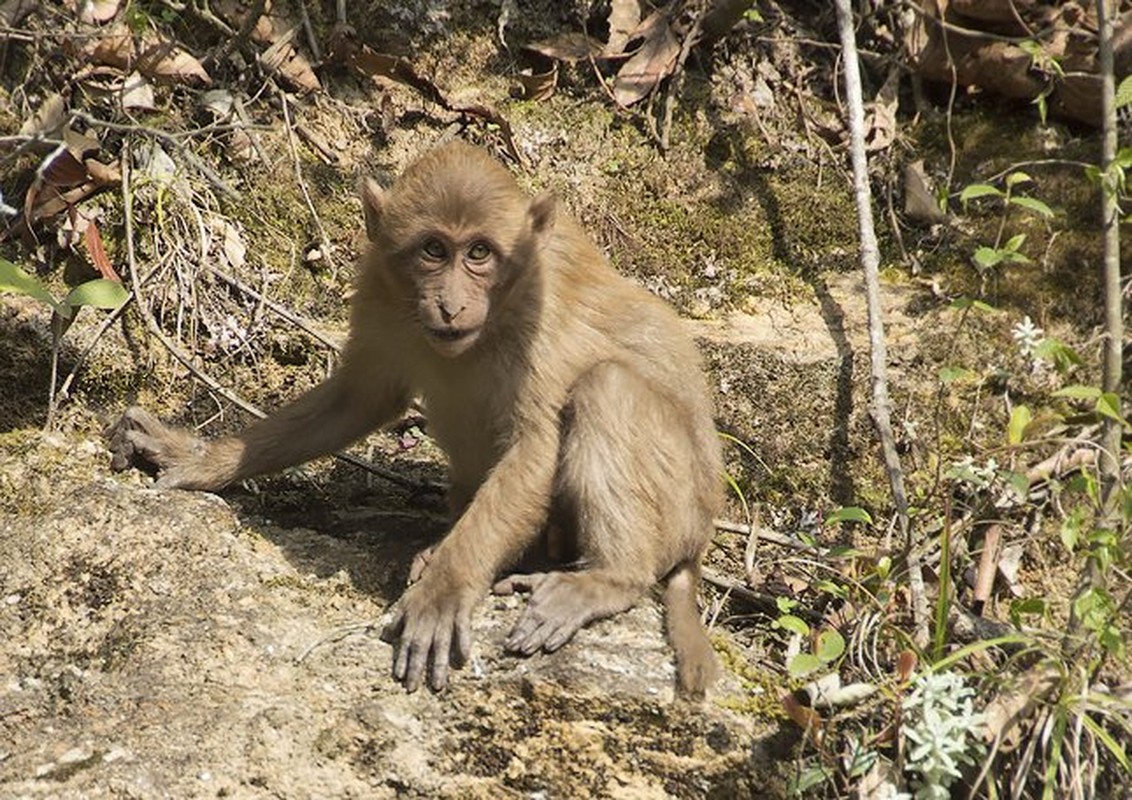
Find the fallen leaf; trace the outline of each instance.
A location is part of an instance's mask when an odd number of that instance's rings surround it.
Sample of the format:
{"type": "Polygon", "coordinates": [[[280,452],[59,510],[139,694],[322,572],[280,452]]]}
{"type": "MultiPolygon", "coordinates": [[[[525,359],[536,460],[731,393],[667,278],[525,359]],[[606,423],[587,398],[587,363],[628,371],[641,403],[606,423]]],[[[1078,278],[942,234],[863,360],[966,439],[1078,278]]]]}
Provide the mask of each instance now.
{"type": "Polygon", "coordinates": [[[89,42],[80,50],[80,54],[86,56],[90,61],[115,67],[125,71],[131,70],[136,52],[132,34],[126,25],[117,25],[110,29],[101,37],[89,42]]]}
{"type": "Polygon", "coordinates": [[[121,6],[121,0],[82,0],[79,7],[79,18],[82,23],[99,25],[107,23],[116,16],[121,6]]]}
{"type": "Polygon", "coordinates": [[[20,23],[25,17],[39,6],[39,0],[6,0],[0,4],[0,26],[8,28],[14,27],[20,23]]]}
{"type": "Polygon", "coordinates": [[[532,73],[528,70],[520,73],[516,76],[521,88],[520,98],[535,101],[548,99],[554,94],[556,87],[558,72],[557,64],[554,64],[550,70],[538,73],[532,73]]]}
{"type": "Polygon", "coordinates": [[[120,282],[120,277],[116,272],[107,255],[95,220],[89,218],[84,233],[84,241],[94,266],[103,278],[120,282]]]}
{"type": "Polygon", "coordinates": [[[294,46],[289,37],[280,40],[268,47],[259,57],[260,62],[268,72],[276,72],[295,89],[303,93],[308,93],[321,89],[321,84],[310,63],[294,46]]]}
{"type": "Polygon", "coordinates": [[[620,106],[629,106],[643,99],[665,78],[672,74],[680,52],[680,44],[670,27],[667,13],[662,9],[654,12],[639,25],[632,38],[644,38],[643,43],[633,56],[622,66],[613,82],[614,99],[620,106]]]}
{"type": "Polygon", "coordinates": [[[1000,750],[1007,753],[1016,748],[1021,741],[1023,723],[1030,719],[1038,708],[1044,707],[1046,698],[1060,683],[1060,675],[1055,669],[1048,667],[1036,667],[1022,676],[1021,681],[1014,687],[1004,690],[988,703],[985,712],[983,738],[988,744],[998,740],[1000,750]]]}
{"type": "Polygon", "coordinates": [[[873,152],[887,149],[896,138],[897,128],[898,90],[901,73],[899,69],[894,67],[889,73],[884,84],[878,92],[876,100],[868,106],[868,114],[866,120],[866,151],[873,152]]]}
{"type": "Polygon", "coordinates": [[[641,8],[639,0],[612,0],[608,20],[610,31],[608,40],[603,50],[603,55],[612,56],[622,53],[632,34],[640,24],[641,18],[641,8]]]}
{"type": "Polygon", "coordinates": [[[190,85],[211,85],[212,81],[202,64],[194,57],[174,42],[163,38],[151,31],[143,35],[135,68],[147,77],[190,85]]]}
{"type": "Polygon", "coordinates": [[[791,694],[785,694],[782,698],[783,706],[791,720],[803,730],[814,745],[820,747],[824,735],[823,726],[823,719],[819,713],[810,708],[803,705],[791,694]]]}
{"type": "Polygon", "coordinates": [[[904,187],[904,212],[910,221],[920,224],[938,224],[946,221],[946,215],[941,209],[930,187],[930,182],[926,174],[924,161],[921,159],[905,164],[903,171],[904,187]]]}
{"type": "Polygon", "coordinates": [[[577,32],[569,32],[547,39],[541,40],[524,45],[524,49],[567,63],[574,63],[598,56],[602,53],[603,47],[601,43],[583,33],[577,32]]]}
{"type": "Polygon", "coordinates": [[[121,107],[125,110],[136,110],[151,111],[156,110],[154,90],[152,86],[146,78],[138,72],[132,72],[124,79],[119,96],[121,107]]]}
{"type": "Polygon", "coordinates": [[[58,131],[67,120],[66,103],[62,95],[57,92],[46,97],[33,114],[21,125],[18,133],[22,136],[50,135],[58,131]]]}

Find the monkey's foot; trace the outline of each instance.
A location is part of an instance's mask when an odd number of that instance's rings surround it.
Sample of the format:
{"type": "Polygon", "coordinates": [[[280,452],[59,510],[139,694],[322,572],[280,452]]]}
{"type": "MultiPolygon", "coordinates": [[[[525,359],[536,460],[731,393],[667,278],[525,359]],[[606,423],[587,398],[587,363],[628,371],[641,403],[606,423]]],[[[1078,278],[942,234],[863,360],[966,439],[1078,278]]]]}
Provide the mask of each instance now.
{"type": "Polygon", "coordinates": [[[530,591],[531,598],[521,618],[504,642],[505,649],[526,656],[540,650],[551,652],[566,644],[580,628],[592,621],[610,616],[630,608],[640,593],[640,588],[609,580],[603,573],[584,570],[580,572],[553,572],[511,576],[497,583],[492,590],[498,594],[508,594],[518,591],[530,591]]]}
{"type": "Polygon", "coordinates": [[[432,561],[436,546],[434,545],[423,549],[416,554],[411,562],[407,584],[411,585],[417,582],[421,577],[432,561]]]}

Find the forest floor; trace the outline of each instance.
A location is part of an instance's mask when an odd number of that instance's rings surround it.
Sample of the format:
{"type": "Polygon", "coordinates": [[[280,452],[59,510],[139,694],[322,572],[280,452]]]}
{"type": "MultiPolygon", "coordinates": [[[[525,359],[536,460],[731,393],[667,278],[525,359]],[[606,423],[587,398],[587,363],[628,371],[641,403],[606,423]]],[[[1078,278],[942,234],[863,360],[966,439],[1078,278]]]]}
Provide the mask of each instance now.
{"type": "MultiPolygon", "coordinates": [[[[868,337],[829,21],[771,3],[628,110],[615,107],[617,67],[575,56],[582,6],[546,1],[504,14],[497,3],[347,3],[349,30],[336,25],[331,3],[308,7],[309,34],[298,10],[280,2],[252,41],[226,47],[223,29],[242,25],[238,2],[177,14],[164,3],[2,5],[7,24],[0,134],[12,141],[0,168],[3,197],[33,223],[8,227],[0,255],[36,274],[55,297],[87,279],[139,271],[141,292],[119,313],[82,309],[60,339],[54,367],[51,309],[33,297],[0,294],[0,795],[19,797],[783,797],[816,760],[842,757],[803,735],[783,698],[805,684],[787,665],[817,641],[780,625],[787,614],[845,634],[842,676],[883,690],[839,713],[879,731],[897,711],[910,614],[905,590],[876,589],[892,508],[871,418],[868,337]],[[706,613],[726,676],[703,706],[672,701],[673,670],[655,601],[588,629],[557,654],[524,660],[504,656],[500,644],[521,600],[491,597],[477,613],[475,657],[444,694],[405,693],[389,674],[390,650],[375,633],[404,584],[411,555],[443,534],[443,459],[416,413],[351,450],[397,476],[396,482],[330,458],[213,495],[155,491],[142,473],[111,474],[101,431],[131,403],[214,436],[248,421],[231,397],[269,410],[325,378],[345,333],[353,261],[364,241],[357,178],[394,176],[425,149],[456,136],[484,145],[511,166],[527,190],[552,189],[622,271],[677,306],[704,353],[735,491],[707,559],[706,613]],[[870,523],[837,520],[843,507],[867,509],[870,523]],[[554,56],[555,91],[546,96],[548,53],[554,56]],[[132,204],[132,256],[127,244],[126,191],[132,204]]],[[[924,223],[903,205],[898,166],[922,157],[954,190],[1049,157],[1093,159],[1094,134],[969,100],[958,115],[916,114],[905,89],[874,165],[885,266],[882,294],[900,452],[926,530],[954,503],[957,604],[969,607],[989,520],[1001,523],[1003,559],[982,615],[1001,627],[1021,600],[1048,598],[1032,641],[1061,636],[1080,564],[1063,549],[1062,515],[1029,497],[1006,504],[1011,477],[1042,463],[1062,445],[1005,448],[1014,406],[1038,404],[1068,377],[1053,355],[1045,366],[1017,345],[1024,316],[1041,325],[1045,339],[1092,355],[1098,311],[1094,193],[1070,168],[1035,168],[1027,191],[1057,208],[1053,222],[985,206],[924,223]],[[982,271],[970,259],[977,246],[1002,241],[1023,232],[1029,260],[982,271]]],[[[1065,367],[1073,384],[1096,382],[1091,357],[1065,367]]],[[[882,61],[866,60],[871,98],[885,79],[882,61]]],[[[928,542],[929,592],[937,592],[939,551],[928,542]]],[[[613,34],[605,17],[586,20],[603,42],[613,34]]],[[[1128,679],[1119,663],[1104,674],[1111,685],[1128,679]]],[[[974,671],[997,663],[980,651],[974,671]]]]}

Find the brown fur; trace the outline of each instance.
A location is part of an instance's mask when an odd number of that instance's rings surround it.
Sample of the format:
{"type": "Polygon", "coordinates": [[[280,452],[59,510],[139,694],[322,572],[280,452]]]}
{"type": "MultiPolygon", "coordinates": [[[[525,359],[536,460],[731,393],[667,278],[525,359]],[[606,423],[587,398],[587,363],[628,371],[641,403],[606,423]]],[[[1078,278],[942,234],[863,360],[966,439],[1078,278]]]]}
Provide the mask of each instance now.
{"type": "Polygon", "coordinates": [[[445,686],[450,664],[461,664],[469,655],[471,610],[495,579],[532,547],[549,524],[581,561],[581,568],[513,579],[509,587],[532,590],[529,605],[505,645],[518,653],[557,649],[586,623],[630,608],[653,583],[664,579],[668,633],[677,655],[678,688],[684,695],[701,696],[715,675],[714,658],[695,606],[700,564],[720,498],[721,456],[696,350],[669,306],[616,273],[576,223],[556,211],[551,196],[527,199],[506,170],[479,149],[454,143],[423,156],[386,193],[369,181],[361,188],[371,246],[363,259],[342,366],[333,377],[289,406],[235,436],[207,443],[163,425],[141,409],[129,409],[112,434],[116,467],[139,457],[158,465],[160,486],[209,489],[335,451],[400,414],[417,392],[425,399],[431,430],[449,456],[454,527],[429,555],[419,581],[407,589],[385,637],[395,643],[394,675],[413,691],[427,675],[435,689],[445,686]]]}

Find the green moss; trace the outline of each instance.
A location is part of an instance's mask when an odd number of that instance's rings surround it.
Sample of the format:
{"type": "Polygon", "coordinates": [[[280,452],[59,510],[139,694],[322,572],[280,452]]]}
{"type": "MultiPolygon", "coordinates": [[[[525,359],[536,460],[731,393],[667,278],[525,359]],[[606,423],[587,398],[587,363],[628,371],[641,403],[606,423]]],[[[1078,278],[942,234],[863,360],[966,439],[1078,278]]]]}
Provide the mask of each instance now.
{"type": "Polygon", "coordinates": [[[773,673],[756,668],[740,653],[732,642],[725,636],[714,636],[713,645],[724,669],[738,678],[744,690],[744,696],[738,697],[732,695],[719,698],[715,701],[719,707],[762,718],[785,719],[786,715],[781,703],[781,695],[790,688],[782,683],[780,677],[773,673]]]}

